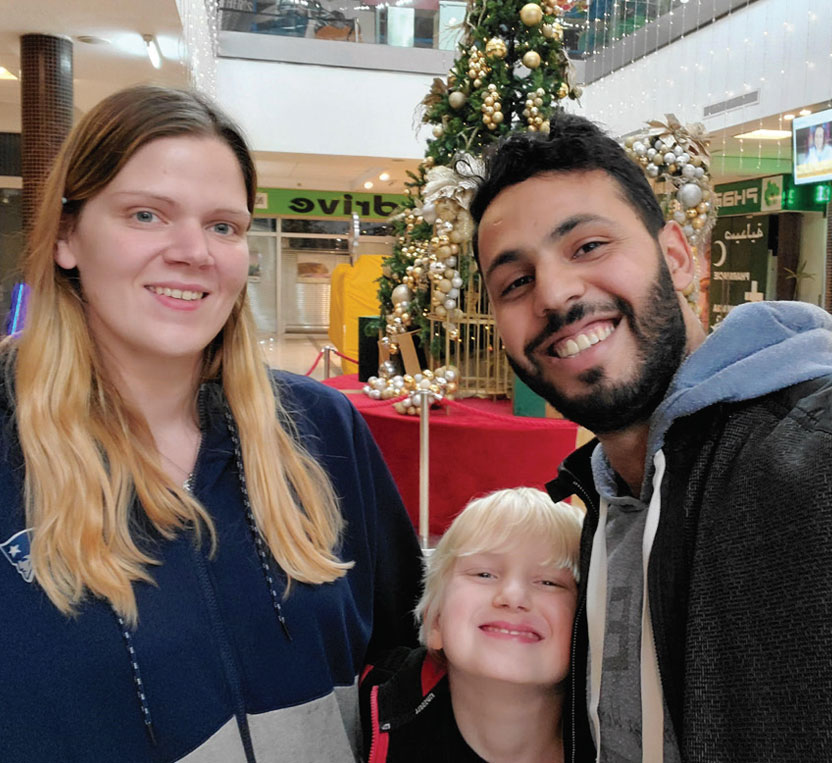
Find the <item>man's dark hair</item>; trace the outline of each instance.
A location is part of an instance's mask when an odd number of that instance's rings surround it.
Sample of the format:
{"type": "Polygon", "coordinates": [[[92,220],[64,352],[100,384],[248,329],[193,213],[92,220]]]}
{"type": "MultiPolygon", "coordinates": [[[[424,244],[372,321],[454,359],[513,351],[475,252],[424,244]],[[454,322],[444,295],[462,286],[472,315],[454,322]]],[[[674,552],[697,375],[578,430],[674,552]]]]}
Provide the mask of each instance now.
{"type": "MultiPolygon", "coordinates": [[[[591,121],[573,114],[557,112],[551,117],[549,135],[538,132],[521,132],[509,134],[498,145],[496,150],[487,162],[486,174],[473,199],[470,210],[475,221],[478,225],[486,209],[500,192],[507,187],[549,172],[573,172],[603,170],[616,181],[625,199],[638,214],[649,233],[655,238],[665,223],[663,213],[642,169],[627,156],[623,148],[591,121]]],[[[580,186],[576,186],[576,193],[581,193],[580,186]]],[[[474,241],[476,253],[476,235],[474,241]]]]}

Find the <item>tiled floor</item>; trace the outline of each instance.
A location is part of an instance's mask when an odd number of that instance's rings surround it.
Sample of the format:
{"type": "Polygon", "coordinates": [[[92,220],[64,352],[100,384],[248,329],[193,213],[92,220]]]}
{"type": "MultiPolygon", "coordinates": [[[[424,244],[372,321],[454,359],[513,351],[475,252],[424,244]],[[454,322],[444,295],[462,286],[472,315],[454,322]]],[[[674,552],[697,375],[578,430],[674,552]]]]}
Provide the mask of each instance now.
{"type": "MultiPolygon", "coordinates": [[[[260,342],[268,363],[272,367],[304,375],[309,371],[324,346],[330,344],[329,338],[325,335],[301,334],[285,334],[279,337],[271,336],[261,337],[260,342]]],[[[339,357],[331,352],[330,357],[330,376],[336,376],[342,373],[339,357]]],[[[322,356],[310,377],[321,381],[324,377],[324,359],[322,356]]]]}

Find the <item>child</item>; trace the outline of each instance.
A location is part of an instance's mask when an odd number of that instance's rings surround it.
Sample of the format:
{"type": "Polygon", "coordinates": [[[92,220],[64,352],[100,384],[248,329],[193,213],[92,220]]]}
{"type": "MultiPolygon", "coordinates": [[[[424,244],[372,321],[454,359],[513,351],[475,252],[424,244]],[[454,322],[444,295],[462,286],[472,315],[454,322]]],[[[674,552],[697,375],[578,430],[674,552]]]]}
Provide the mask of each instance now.
{"type": "Polygon", "coordinates": [[[569,504],[555,503],[543,492],[529,487],[498,491],[470,503],[454,521],[426,563],[424,591],[416,610],[422,649],[398,648],[364,671],[360,691],[365,753],[369,763],[398,763],[436,761],[506,763],[560,763],[563,759],[561,716],[565,681],[569,672],[572,630],[577,598],[579,543],[583,513],[569,504]]]}

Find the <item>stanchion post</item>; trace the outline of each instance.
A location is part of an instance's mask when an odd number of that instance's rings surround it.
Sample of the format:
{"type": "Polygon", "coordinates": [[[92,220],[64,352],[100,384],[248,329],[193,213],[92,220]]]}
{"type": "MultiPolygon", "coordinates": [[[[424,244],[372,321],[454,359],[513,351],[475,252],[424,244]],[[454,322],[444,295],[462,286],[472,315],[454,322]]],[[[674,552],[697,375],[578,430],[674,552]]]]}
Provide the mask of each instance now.
{"type": "Polygon", "coordinates": [[[420,419],[419,460],[419,532],[423,551],[429,547],[429,412],[431,396],[427,390],[422,390],[420,394],[420,419]]]}
{"type": "Polygon", "coordinates": [[[322,349],[324,362],[323,377],[325,379],[330,379],[330,355],[333,348],[329,345],[325,345],[322,349]]]}

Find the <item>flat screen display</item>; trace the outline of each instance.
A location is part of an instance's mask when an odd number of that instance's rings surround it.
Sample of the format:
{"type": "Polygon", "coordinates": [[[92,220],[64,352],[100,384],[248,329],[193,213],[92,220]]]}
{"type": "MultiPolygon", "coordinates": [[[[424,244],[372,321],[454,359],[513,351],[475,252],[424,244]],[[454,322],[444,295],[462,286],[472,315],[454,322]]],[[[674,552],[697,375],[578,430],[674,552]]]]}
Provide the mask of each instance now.
{"type": "Polygon", "coordinates": [[[795,184],[815,183],[832,179],[832,108],[802,117],[795,118],[792,122],[792,144],[793,176],[795,184]]]}

